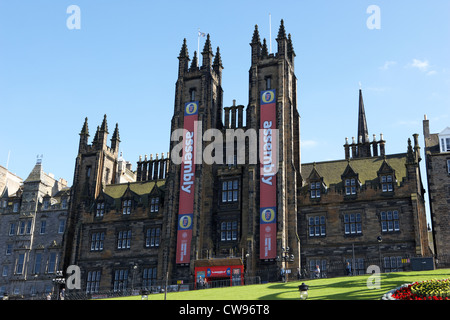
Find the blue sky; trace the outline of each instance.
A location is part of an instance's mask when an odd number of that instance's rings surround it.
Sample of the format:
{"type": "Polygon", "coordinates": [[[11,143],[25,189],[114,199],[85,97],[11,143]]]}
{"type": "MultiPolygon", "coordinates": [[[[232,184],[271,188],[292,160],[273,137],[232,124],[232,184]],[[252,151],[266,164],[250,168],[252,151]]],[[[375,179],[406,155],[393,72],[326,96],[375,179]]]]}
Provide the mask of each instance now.
{"type": "MultiPolygon", "coordinates": [[[[34,166],[37,154],[42,154],[44,170],[72,182],[79,137],[84,118],[88,117],[91,139],[106,113],[111,137],[116,121],[119,125],[121,141],[120,150],[135,169],[139,155],[168,152],[179,53],[183,38],[187,39],[190,57],[197,48],[197,29],[210,34],[213,48],[220,47],[224,68],[223,75],[224,105],[229,106],[235,98],[238,104],[248,105],[248,71],[250,67],[250,44],[255,24],[259,26],[261,39],[272,37],[272,51],[276,52],[276,38],[281,18],[285,21],[286,32],[291,33],[296,54],[295,67],[298,80],[298,106],[301,117],[302,163],[344,158],[344,138],[356,136],[359,82],[362,86],[370,137],[383,133],[388,154],[406,152],[408,138],[417,132],[423,148],[422,122],[425,113],[430,120],[431,132],[440,132],[450,124],[450,1],[360,0],[336,1],[270,1],[230,0],[226,1],[72,0],[0,0],[0,107],[2,122],[0,129],[0,164],[25,179],[34,166]],[[70,15],[66,11],[71,4],[79,6],[81,13],[81,29],[69,30],[65,23],[70,15]],[[371,5],[377,5],[380,10],[380,29],[369,29],[365,23],[372,15],[365,10],[371,5]],[[271,33],[269,26],[269,13],[272,21],[271,33]]],[[[201,37],[200,50],[205,41],[201,37]]]]}

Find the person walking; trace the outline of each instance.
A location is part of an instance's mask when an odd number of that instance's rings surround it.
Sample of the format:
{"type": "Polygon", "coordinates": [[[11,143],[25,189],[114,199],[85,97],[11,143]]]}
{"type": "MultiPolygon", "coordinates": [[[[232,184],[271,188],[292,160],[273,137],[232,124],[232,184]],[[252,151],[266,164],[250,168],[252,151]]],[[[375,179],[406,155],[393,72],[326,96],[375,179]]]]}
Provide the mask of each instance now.
{"type": "Polygon", "coordinates": [[[319,265],[316,265],[316,269],[314,270],[315,276],[315,278],[320,278],[320,270],[319,265]]]}
{"type": "Polygon", "coordinates": [[[347,262],[346,265],[346,272],[347,276],[350,276],[351,274],[351,266],[349,262],[347,262]]]}

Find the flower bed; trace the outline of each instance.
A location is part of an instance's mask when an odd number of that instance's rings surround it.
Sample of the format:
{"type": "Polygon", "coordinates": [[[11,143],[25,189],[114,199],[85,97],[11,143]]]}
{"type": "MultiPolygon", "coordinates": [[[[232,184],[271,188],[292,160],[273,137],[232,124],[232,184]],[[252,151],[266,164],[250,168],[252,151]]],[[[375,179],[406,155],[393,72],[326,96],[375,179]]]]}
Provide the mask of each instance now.
{"type": "Polygon", "coordinates": [[[409,284],[402,285],[401,287],[392,290],[383,297],[383,299],[390,300],[450,300],[450,280],[448,279],[438,280],[434,279],[420,282],[416,282],[409,284]]]}

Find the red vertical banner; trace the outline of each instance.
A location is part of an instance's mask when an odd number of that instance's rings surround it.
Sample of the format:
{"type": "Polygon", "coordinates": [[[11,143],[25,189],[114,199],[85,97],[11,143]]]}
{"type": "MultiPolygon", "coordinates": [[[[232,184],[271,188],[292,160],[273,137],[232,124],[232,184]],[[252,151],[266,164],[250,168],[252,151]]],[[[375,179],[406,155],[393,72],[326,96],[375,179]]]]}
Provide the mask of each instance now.
{"type": "Polygon", "coordinates": [[[260,139],[259,143],[260,157],[260,259],[272,259],[276,258],[277,197],[276,188],[277,156],[276,113],[276,101],[275,90],[267,90],[261,92],[260,113],[260,139]]]}
{"type": "Polygon", "coordinates": [[[177,231],[177,243],[176,264],[185,264],[190,263],[190,251],[192,235],[193,218],[195,177],[195,163],[194,159],[195,151],[195,142],[196,136],[195,123],[198,119],[198,101],[185,103],[184,116],[183,145],[180,180],[180,186],[179,205],[177,231]]]}

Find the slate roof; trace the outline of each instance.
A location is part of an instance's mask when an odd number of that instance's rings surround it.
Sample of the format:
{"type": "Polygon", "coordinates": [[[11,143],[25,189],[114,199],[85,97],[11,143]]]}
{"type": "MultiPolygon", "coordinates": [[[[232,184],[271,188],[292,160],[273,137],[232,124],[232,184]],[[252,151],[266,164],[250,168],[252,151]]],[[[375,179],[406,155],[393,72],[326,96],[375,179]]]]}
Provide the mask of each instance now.
{"type": "Polygon", "coordinates": [[[403,153],[399,154],[394,154],[383,157],[358,158],[347,160],[340,160],[301,164],[301,173],[303,178],[306,179],[309,177],[314,166],[320,176],[323,177],[323,181],[328,187],[337,184],[342,183],[342,177],[348,165],[358,174],[359,181],[363,184],[367,181],[378,179],[377,173],[385,160],[390,167],[395,171],[395,176],[399,184],[405,176],[406,178],[406,169],[405,165],[407,157],[407,153],[403,153]]]}
{"type": "Polygon", "coordinates": [[[131,191],[137,195],[142,196],[140,195],[145,195],[150,193],[156,185],[158,188],[163,189],[165,188],[165,180],[159,180],[155,181],[146,181],[129,183],[117,184],[105,185],[104,193],[111,197],[115,199],[121,198],[124,194],[129,186],[131,191]]]}

